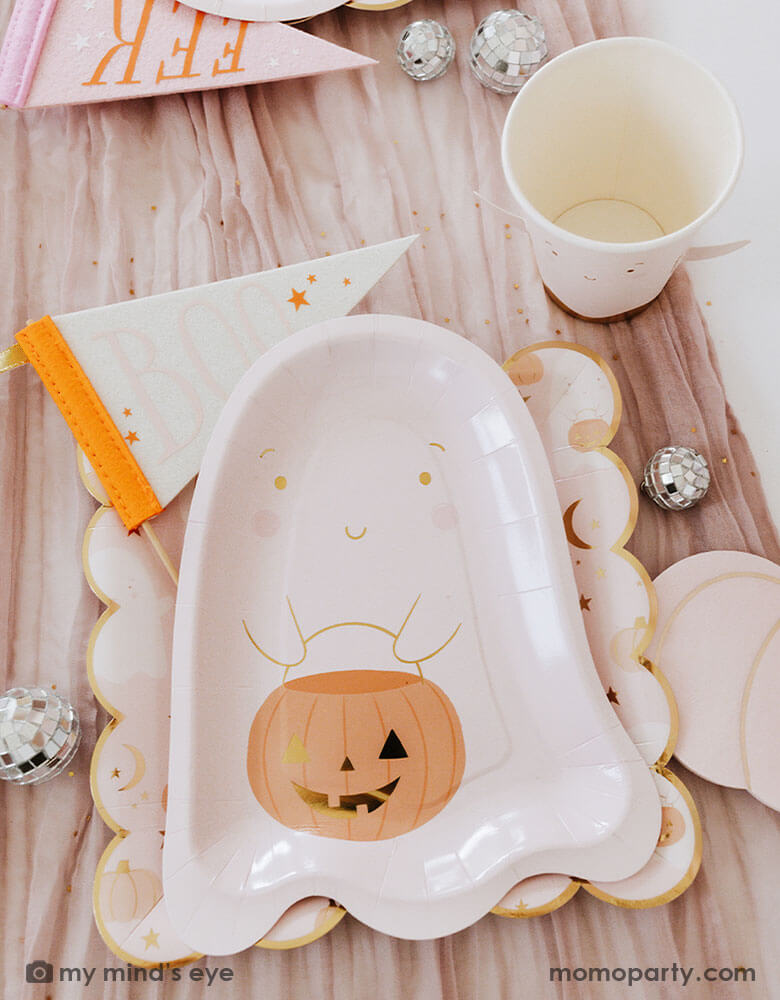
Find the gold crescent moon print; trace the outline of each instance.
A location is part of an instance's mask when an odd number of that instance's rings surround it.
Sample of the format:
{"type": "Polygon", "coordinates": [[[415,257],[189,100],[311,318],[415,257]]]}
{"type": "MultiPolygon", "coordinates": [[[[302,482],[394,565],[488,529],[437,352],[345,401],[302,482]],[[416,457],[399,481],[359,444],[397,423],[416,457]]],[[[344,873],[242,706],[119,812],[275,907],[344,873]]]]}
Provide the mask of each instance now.
{"type": "Polygon", "coordinates": [[[569,543],[578,548],[585,550],[589,550],[593,547],[580,538],[576,532],[573,525],[573,517],[577,507],[581,503],[581,499],[578,499],[567,508],[563,515],[563,520],[566,536],[569,543]]]}
{"type": "Polygon", "coordinates": [[[127,783],[118,790],[125,791],[133,788],[138,785],[145,775],[146,767],[145,759],[141,751],[135,746],[127,744],[122,745],[131,752],[134,759],[135,767],[133,775],[127,783]]]}

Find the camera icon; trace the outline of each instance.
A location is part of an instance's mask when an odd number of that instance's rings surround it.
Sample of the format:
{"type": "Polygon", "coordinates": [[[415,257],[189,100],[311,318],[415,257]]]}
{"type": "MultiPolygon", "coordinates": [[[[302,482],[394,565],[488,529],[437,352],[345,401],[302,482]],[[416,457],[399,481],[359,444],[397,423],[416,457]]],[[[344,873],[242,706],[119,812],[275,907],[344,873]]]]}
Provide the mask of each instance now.
{"type": "Polygon", "coordinates": [[[26,983],[48,984],[53,982],[54,975],[53,966],[45,961],[39,960],[26,964],[26,983]]]}

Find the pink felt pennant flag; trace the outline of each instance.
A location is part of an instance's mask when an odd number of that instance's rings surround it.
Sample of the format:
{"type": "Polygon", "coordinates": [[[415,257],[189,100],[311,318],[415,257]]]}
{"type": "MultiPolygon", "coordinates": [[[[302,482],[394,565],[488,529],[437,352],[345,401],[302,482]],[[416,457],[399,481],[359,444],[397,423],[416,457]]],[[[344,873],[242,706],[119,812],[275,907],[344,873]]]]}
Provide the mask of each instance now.
{"type": "Polygon", "coordinates": [[[19,108],[96,102],[265,82],[372,65],[374,61],[285,24],[246,22],[206,14],[170,0],[18,0],[0,55],[0,102],[19,108]]]}

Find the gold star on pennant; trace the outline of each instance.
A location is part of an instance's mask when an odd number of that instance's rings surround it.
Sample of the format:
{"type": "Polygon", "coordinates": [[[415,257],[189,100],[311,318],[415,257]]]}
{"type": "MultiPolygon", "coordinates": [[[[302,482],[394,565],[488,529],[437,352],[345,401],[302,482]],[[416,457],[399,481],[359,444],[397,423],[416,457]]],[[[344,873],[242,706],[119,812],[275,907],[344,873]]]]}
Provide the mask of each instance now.
{"type": "Polygon", "coordinates": [[[311,274],[309,274],[307,279],[310,284],[316,283],[317,279],[315,275],[311,274]]]}
{"type": "Polygon", "coordinates": [[[617,693],[614,689],[610,686],[607,692],[607,697],[609,702],[618,705],[620,704],[617,693]]]}
{"type": "Polygon", "coordinates": [[[132,415],[132,410],[129,408],[124,408],[123,413],[125,417],[128,417],[132,415]]]}
{"type": "Polygon", "coordinates": [[[111,778],[119,778],[120,776],[120,772],[118,768],[116,768],[112,771],[111,778]]]}
{"type": "Polygon", "coordinates": [[[131,445],[139,441],[139,437],[136,432],[131,431],[125,436],[125,440],[131,445]]]}
{"type": "Polygon", "coordinates": [[[345,287],[351,285],[351,280],[347,277],[343,278],[343,283],[345,287]]]}
{"type": "Polygon", "coordinates": [[[151,947],[155,947],[159,948],[159,933],[150,928],[149,932],[141,938],[145,943],[145,950],[147,950],[151,947]]]}
{"type": "Polygon", "coordinates": [[[580,605],[580,609],[584,611],[590,611],[590,604],[593,598],[587,598],[583,595],[580,595],[580,599],[579,603],[580,605]]]}
{"type": "Polygon", "coordinates": [[[294,305],[296,313],[300,307],[305,305],[310,306],[305,297],[305,291],[299,292],[293,288],[291,290],[292,294],[290,299],[286,300],[290,303],[294,305]]]}
{"type": "Polygon", "coordinates": [[[606,571],[604,568],[600,567],[596,569],[596,574],[597,578],[604,578],[606,575],[606,571]]]}

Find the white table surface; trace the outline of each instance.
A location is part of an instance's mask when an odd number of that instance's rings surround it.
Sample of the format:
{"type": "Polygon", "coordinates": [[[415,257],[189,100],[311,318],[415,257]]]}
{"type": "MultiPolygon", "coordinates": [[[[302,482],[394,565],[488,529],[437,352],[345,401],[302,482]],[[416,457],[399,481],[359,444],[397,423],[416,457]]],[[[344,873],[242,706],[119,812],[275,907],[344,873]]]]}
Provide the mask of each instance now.
{"type": "Polygon", "coordinates": [[[742,174],[731,197],[720,211],[701,231],[696,245],[718,244],[750,238],[750,246],[723,258],[687,265],[711,332],[729,401],[751,445],[775,524],[780,528],[780,331],[777,314],[780,303],[780,117],[776,111],[780,87],[780,5],[772,0],[742,0],[738,4],[721,0],[624,0],[623,11],[627,32],[658,38],[679,46],[714,72],[733,95],[742,118],[745,136],[745,158],[742,174]]]}

